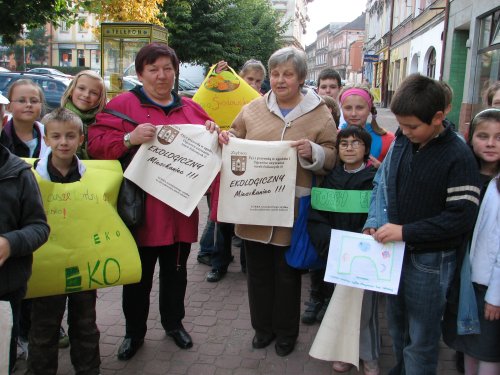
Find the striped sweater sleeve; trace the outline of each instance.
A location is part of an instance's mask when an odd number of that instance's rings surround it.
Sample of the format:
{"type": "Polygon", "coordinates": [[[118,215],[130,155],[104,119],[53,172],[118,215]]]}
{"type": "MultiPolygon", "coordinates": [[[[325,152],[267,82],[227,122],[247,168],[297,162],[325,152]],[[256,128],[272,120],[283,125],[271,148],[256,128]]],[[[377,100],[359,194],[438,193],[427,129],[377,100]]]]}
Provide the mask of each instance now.
{"type": "Polygon", "coordinates": [[[478,213],[480,194],[480,180],[476,162],[470,152],[466,152],[455,159],[448,171],[448,175],[446,193],[446,200],[444,208],[441,212],[434,216],[419,220],[403,225],[403,240],[408,243],[425,246],[426,243],[446,243],[447,240],[454,239],[467,233],[472,230],[478,213]]]}

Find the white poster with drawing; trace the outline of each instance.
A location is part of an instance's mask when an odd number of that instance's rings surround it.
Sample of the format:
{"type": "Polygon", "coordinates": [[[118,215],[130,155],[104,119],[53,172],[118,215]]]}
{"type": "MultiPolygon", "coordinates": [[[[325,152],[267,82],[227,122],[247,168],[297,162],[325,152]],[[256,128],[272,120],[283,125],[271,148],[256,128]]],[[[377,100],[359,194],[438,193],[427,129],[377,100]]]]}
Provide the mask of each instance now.
{"type": "Polygon", "coordinates": [[[325,281],[389,294],[397,294],[400,280],[405,244],[404,242],[391,242],[384,245],[374,240],[372,236],[352,232],[337,230],[332,230],[327,266],[325,274],[325,281]]]}
{"type": "Polygon", "coordinates": [[[190,216],[198,204],[219,171],[221,164],[220,149],[218,143],[217,132],[211,133],[204,126],[198,125],[185,124],[183,125],[161,125],[157,126],[156,136],[153,141],[142,144],[125,172],[124,177],[132,181],[148,193],[185,215],[190,216]]]}
{"type": "Polygon", "coordinates": [[[231,138],[228,144],[223,147],[221,177],[218,210],[218,221],[240,224],[261,225],[292,227],[294,218],[295,184],[296,180],[297,160],[296,148],[292,147],[290,141],[259,141],[231,138]]]}

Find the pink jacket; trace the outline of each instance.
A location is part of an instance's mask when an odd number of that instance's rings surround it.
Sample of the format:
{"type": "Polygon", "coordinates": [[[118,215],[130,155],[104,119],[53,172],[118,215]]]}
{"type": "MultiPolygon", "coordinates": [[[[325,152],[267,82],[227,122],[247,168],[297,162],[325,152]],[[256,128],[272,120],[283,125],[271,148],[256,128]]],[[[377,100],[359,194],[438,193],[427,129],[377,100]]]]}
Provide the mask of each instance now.
{"type": "MultiPolygon", "coordinates": [[[[197,241],[198,233],[198,209],[194,211],[191,216],[187,217],[150,195],[146,193],[145,208],[145,222],[132,231],[138,245],[152,247],[170,245],[177,242],[193,243],[197,241]]],[[[148,102],[136,88],[129,92],[121,94],[111,100],[105,107],[122,113],[139,123],[151,123],[156,125],[175,124],[203,124],[210,118],[199,105],[190,99],[174,96],[174,104],[167,114],[163,109],[148,102]]],[[[113,115],[102,112],[96,116],[96,123],[89,127],[88,134],[88,151],[90,156],[97,159],[118,159],[124,157],[127,152],[135,152],[137,148],[129,150],[124,144],[123,139],[125,134],[134,130],[134,125],[113,115]]]]}

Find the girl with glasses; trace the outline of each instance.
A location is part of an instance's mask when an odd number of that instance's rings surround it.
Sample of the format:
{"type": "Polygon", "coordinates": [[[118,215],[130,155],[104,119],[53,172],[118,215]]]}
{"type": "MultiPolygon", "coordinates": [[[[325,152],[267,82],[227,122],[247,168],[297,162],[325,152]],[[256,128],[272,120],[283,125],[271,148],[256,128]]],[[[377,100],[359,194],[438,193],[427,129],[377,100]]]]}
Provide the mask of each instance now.
{"type": "Polygon", "coordinates": [[[34,82],[28,79],[21,79],[12,84],[8,92],[8,98],[10,102],[7,106],[7,110],[12,114],[12,118],[6,123],[0,136],[0,142],[14,154],[20,157],[38,158],[44,155],[47,147],[43,141],[44,127],[38,120],[42,112],[44,101],[45,101],[42,89],[34,82]]]}
{"type": "MultiPolygon", "coordinates": [[[[371,191],[376,170],[373,165],[368,165],[372,140],[370,134],[360,126],[350,126],[338,132],[336,146],[338,153],[338,164],[325,178],[319,188],[346,191],[371,191]]],[[[310,210],[308,221],[308,232],[312,243],[320,255],[326,259],[328,255],[331,233],[332,229],[343,230],[360,233],[367,218],[367,213],[355,213],[337,212],[335,207],[325,206],[310,210]]],[[[363,363],[363,375],[378,375],[380,371],[378,364],[378,359],[380,352],[380,337],[379,332],[377,294],[366,289],[363,293],[360,320],[359,355],[363,363]]],[[[329,357],[333,362],[333,369],[338,373],[349,372],[354,365],[336,360],[332,353],[329,357]]],[[[321,330],[331,325],[331,319],[328,312],[323,319],[321,330]]],[[[333,293],[334,284],[324,282],[324,286],[329,289],[329,296],[333,293]]],[[[331,332],[331,338],[340,333],[331,332]]],[[[346,286],[337,286],[336,288],[351,288],[346,286]]],[[[353,194],[349,199],[355,199],[353,194]]],[[[329,301],[326,304],[328,308],[329,301]]]]}

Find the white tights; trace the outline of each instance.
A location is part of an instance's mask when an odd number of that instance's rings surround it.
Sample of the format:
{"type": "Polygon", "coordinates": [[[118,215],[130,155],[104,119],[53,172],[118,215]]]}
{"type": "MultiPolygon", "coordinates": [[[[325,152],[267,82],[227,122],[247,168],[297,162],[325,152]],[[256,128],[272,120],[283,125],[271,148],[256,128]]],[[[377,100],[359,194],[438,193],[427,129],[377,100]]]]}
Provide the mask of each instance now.
{"type": "Polygon", "coordinates": [[[500,362],[488,362],[480,361],[466,354],[464,356],[464,361],[465,375],[500,375],[500,362]]]}

